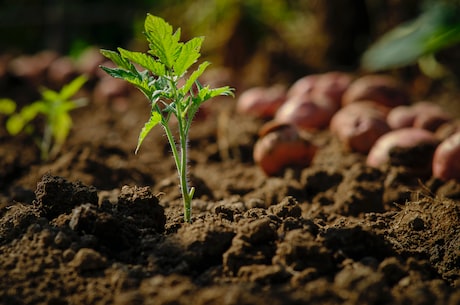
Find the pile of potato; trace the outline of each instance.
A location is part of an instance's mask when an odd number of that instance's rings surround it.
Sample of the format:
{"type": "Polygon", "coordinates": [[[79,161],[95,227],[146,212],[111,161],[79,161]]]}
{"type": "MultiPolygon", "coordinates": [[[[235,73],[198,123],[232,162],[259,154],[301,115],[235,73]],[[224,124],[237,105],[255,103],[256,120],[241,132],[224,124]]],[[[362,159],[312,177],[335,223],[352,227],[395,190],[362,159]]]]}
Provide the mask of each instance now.
{"type": "Polygon", "coordinates": [[[236,110],[239,114],[250,115],[267,121],[260,131],[258,140],[255,144],[253,153],[255,161],[268,176],[280,174],[286,167],[298,166],[305,167],[310,165],[319,147],[313,141],[315,132],[329,128],[330,132],[339,139],[345,150],[367,155],[366,164],[372,167],[381,167],[391,165],[400,165],[424,168],[433,176],[442,180],[460,179],[460,123],[436,103],[425,101],[413,102],[401,84],[393,77],[381,74],[367,75],[356,78],[349,74],[340,72],[327,72],[329,73],[308,75],[299,79],[289,87],[278,85],[267,87],[254,87],[243,92],[238,98],[236,110]],[[410,155],[405,158],[397,158],[400,151],[410,155]],[[403,159],[408,161],[404,164],[399,164],[403,159]]]}

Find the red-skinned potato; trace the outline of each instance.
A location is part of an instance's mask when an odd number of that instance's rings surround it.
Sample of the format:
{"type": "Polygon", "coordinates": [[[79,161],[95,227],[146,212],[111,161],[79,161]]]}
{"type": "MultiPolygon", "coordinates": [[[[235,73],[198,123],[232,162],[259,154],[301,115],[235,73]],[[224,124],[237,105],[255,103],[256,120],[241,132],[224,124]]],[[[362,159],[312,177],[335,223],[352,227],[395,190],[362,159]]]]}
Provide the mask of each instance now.
{"type": "Polygon", "coordinates": [[[417,128],[428,129],[426,130],[434,131],[442,125],[453,119],[453,117],[448,113],[439,105],[431,102],[424,101],[416,103],[413,107],[417,113],[414,121],[413,126],[417,128]]]}
{"type": "Polygon", "coordinates": [[[297,96],[310,95],[313,90],[313,89],[321,75],[317,74],[311,74],[313,75],[308,75],[300,78],[296,81],[288,88],[287,93],[287,99],[297,96]]]}
{"type": "Polygon", "coordinates": [[[409,104],[409,99],[408,95],[399,82],[391,76],[383,75],[366,75],[355,80],[349,85],[347,90],[343,93],[342,102],[343,106],[353,103],[357,101],[366,100],[374,101],[375,102],[391,108],[401,105],[405,105],[409,104]]]}
{"type": "Polygon", "coordinates": [[[286,101],[278,110],[275,115],[274,120],[277,122],[285,124],[291,124],[302,130],[317,130],[326,128],[337,109],[336,105],[328,99],[324,97],[322,98],[314,98],[310,95],[304,95],[302,96],[295,96],[286,101]]]}
{"type": "Polygon", "coordinates": [[[379,137],[391,130],[386,121],[386,116],[388,112],[388,108],[382,106],[371,101],[361,101],[346,106],[342,108],[332,117],[330,125],[330,130],[340,141],[344,145],[345,149],[361,153],[367,153],[379,137]]]}
{"type": "Polygon", "coordinates": [[[236,110],[238,113],[253,116],[258,118],[269,119],[273,117],[278,109],[286,100],[286,88],[282,85],[274,85],[270,87],[255,87],[248,89],[241,94],[237,101],[236,110]]]}
{"type": "Polygon", "coordinates": [[[442,107],[434,103],[426,101],[421,101],[409,106],[404,105],[393,108],[389,113],[387,117],[387,122],[392,129],[398,129],[408,127],[413,127],[425,129],[432,131],[434,131],[439,127],[448,121],[452,120],[452,116],[445,111],[444,111],[442,107]]]}
{"type": "Polygon", "coordinates": [[[403,128],[412,127],[416,118],[417,114],[411,106],[401,105],[391,109],[387,116],[387,122],[391,129],[399,129],[403,128]]]}
{"type": "Polygon", "coordinates": [[[334,72],[329,72],[319,75],[315,83],[311,94],[314,99],[321,98],[325,97],[335,104],[337,109],[341,108],[342,97],[344,93],[348,88],[351,83],[352,83],[353,79],[351,75],[346,73],[332,71],[334,72]]]}
{"type": "Polygon", "coordinates": [[[436,131],[435,133],[437,137],[441,140],[443,140],[452,135],[455,133],[460,132],[460,119],[453,119],[440,126],[436,131]]]}
{"type": "Polygon", "coordinates": [[[435,135],[435,134],[427,130],[411,127],[391,131],[380,137],[370,150],[365,163],[369,166],[378,168],[379,167],[389,163],[391,158],[390,153],[396,149],[408,149],[425,146],[430,150],[426,152],[422,155],[414,154],[406,157],[409,160],[413,160],[408,163],[421,165],[420,166],[425,168],[427,164],[431,164],[432,157],[434,150],[439,143],[439,141],[435,135]],[[429,159],[426,158],[428,154],[429,159]]]}
{"type": "Polygon", "coordinates": [[[433,176],[440,179],[445,181],[453,179],[460,181],[460,132],[456,132],[448,137],[439,144],[434,153],[432,166],[433,176]]]}
{"type": "Polygon", "coordinates": [[[309,166],[318,148],[309,141],[301,137],[298,131],[293,125],[286,124],[282,124],[272,121],[262,127],[260,133],[260,137],[254,146],[253,155],[254,160],[260,167],[267,176],[273,176],[281,173],[286,167],[305,167],[309,166]]]}

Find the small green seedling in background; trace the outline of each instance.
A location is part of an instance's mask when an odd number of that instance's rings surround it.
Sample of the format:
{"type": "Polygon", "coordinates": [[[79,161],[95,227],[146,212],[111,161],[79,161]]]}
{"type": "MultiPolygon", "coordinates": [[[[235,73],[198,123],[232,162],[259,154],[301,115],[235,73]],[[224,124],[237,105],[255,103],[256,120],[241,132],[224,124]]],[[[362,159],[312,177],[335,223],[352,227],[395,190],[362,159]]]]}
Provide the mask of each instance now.
{"type": "Polygon", "coordinates": [[[117,52],[106,50],[101,50],[102,54],[116,64],[117,68],[100,67],[113,77],[123,79],[138,88],[148,99],[151,105],[150,118],[140,132],[136,149],[136,154],[143,141],[153,127],[159,124],[163,127],[171,147],[179,177],[184,207],[184,221],[191,222],[191,203],[195,189],[188,186],[187,175],[187,143],[188,135],[193,119],[199,108],[205,101],[214,97],[224,95],[233,95],[233,89],[227,86],[213,89],[201,85],[198,80],[210,63],[206,61],[200,64],[191,74],[186,73],[200,56],[200,49],[203,41],[203,37],[194,38],[186,42],[180,42],[180,28],[173,33],[172,26],[161,18],[148,14],[144,24],[145,30],[144,34],[149,44],[149,49],[146,53],[134,52],[119,48],[117,52]],[[178,140],[174,135],[169,125],[172,115],[177,119],[178,131],[178,140]],[[139,71],[134,64],[136,64],[146,70],[139,71]]]}
{"type": "Polygon", "coordinates": [[[10,99],[0,99],[0,112],[9,116],[6,122],[6,129],[12,135],[16,135],[25,130],[31,131],[33,128],[32,122],[39,114],[43,115],[45,119],[43,135],[38,145],[40,149],[42,160],[47,160],[51,157],[55,156],[60,150],[68,135],[72,125],[72,120],[69,111],[86,105],[86,99],[70,100],[76,94],[87,80],[85,76],[79,76],[71,82],[63,87],[60,92],[58,92],[45,88],[41,89],[41,99],[23,107],[19,112],[16,112],[16,103],[10,99]]]}

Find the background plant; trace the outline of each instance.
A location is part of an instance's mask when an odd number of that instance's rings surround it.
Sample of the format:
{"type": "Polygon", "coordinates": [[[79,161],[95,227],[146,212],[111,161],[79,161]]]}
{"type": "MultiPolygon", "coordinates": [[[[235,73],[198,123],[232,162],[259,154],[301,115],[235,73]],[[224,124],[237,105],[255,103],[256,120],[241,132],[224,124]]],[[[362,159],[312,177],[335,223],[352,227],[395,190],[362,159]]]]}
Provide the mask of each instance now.
{"type": "Polygon", "coordinates": [[[114,62],[117,66],[116,68],[100,67],[111,76],[125,80],[137,87],[147,97],[151,104],[150,117],[140,132],[136,149],[136,154],[143,141],[153,127],[159,124],[163,127],[171,147],[174,159],[179,176],[184,208],[184,221],[191,222],[191,203],[195,189],[188,186],[187,175],[187,144],[188,134],[194,117],[202,104],[207,100],[220,95],[233,95],[232,90],[229,86],[212,89],[208,86],[202,86],[198,79],[210,64],[206,61],[200,64],[191,74],[186,73],[200,56],[200,50],[204,37],[197,37],[185,42],[179,42],[181,33],[179,27],[174,33],[171,25],[161,18],[148,14],[144,24],[144,33],[150,48],[146,53],[129,51],[122,48],[118,48],[119,53],[108,50],[101,50],[102,54],[114,62]],[[172,115],[177,119],[178,137],[174,136],[170,123],[172,115]],[[146,70],[139,71],[134,64],[136,64],[146,70]]]}
{"type": "Polygon", "coordinates": [[[34,126],[32,122],[35,118],[41,114],[45,117],[45,121],[43,129],[43,134],[41,138],[38,142],[41,154],[41,159],[46,160],[54,156],[59,152],[69,133],[72,125],[72,119],[69,113],[72,110],[86,105],[86,99],[82,99],[70,100],[80,89],[86,81],[86,76],[79,76],[71,82],[63,87],[59,92],[46,88],[42,88],[41,93],[41,99],[23,107],[20,111],[16,112],[17,105],[12,99],[4,99],[0,100],[0,112],[9,116],[6,122],[6,129],[12,135],[16,135],[24,130],[27,132],[34,132],[34,126]]]}
{"type": "Polygon", "coordinates": [[[439,65],[434,55],[443,50],[456,45],[460,44],[460,1],[456,0],[433,0],[423,2],[422,10],[419,16],[413,20],[401,24],[386,33],[363,54],[362,63],[364,68],[371,71],[376,71],[401,67],[413,64],[418,63],[422,71],[428,75],[435,77],[445,75],[444,67],[439,65]]]}

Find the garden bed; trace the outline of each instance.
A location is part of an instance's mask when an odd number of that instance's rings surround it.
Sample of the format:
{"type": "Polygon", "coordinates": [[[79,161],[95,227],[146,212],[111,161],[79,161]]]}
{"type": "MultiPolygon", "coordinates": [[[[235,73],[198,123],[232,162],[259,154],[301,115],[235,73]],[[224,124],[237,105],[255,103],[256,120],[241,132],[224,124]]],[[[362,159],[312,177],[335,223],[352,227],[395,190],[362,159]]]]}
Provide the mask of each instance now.
{"type": "MultiPolygon", "coordinates": [[[[47,162],[40,162],[38,149],[27,134],[12,138],[0,127],[0,254],[0,302],[4,304],[460,304],[460,185],[454,181],[445,182],[429,177],[420,177],[402,167],[390,167],[384,171],[365,166],[365,155],[345,151],[337,139],[326,130],[315,133],[315,141],[322,144],[309,168],[287,168],[281,176],[267,177],[252,160],[252,149],[263,121],[234,113],[236,99],[222,97],[208,102],[199,114],[190,132],[190,181],[196,188],[191,223],[184,223],[177,174],[168,143],[160,128],[152,130],[138,154],[134,155],[138,134],[149,114],[148,102],[133,89],[117,81],[106,81],[105,87],[114,86],[117,94],[105,93],[98,77],[87,83],[85,95],[90,97],[90,105],[72,112],[74,124],[70,137],[57,157],[47,162]]],[[[1,87],[20,103],[35,98],[36,92],[26,79],[5,73],[1,87]]],[[[213,81],[223,77],[239,90],[243,88],[224,70],[214,70],[213,81]]]]}

